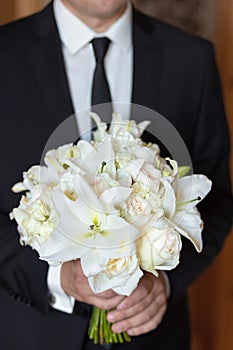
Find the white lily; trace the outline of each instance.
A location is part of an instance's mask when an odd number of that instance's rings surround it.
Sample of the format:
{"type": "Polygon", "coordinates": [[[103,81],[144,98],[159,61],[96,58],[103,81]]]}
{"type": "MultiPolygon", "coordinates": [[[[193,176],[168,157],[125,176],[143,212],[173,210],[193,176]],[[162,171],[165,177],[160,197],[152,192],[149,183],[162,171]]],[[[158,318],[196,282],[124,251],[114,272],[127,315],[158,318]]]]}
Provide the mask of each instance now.
{"type": "MultiPolygon", "coordinates": [[[[106,190],[110,188],[119,186],[120,185],[119,181],[115,180],[108,175],[110,174],[105,173],[101,173],[100,175],[94,176],[87,174],[85,174],[83,175],[85,179],[88,183],[93,189],[98,197],[106,190]]],[[[123,186],[126,187],[130,187],[130,185],[128,186],[123,186]]]]}
{"type": "Polygon", "coordinates": [[[68,198],[59,188],[53,188],[51,191],[51,196],[55,204],[56,202],[56,210],[59,218],[55,227],[54,228],[52,233],[48,239],[42,243],[39,250],[38,250],[41,260],[45,260],[50,264],[55,266],[63,262],[68,261],[79,258],[89,250],[89,247],[85,246],[86,245],[79,241],[79,232],[86,230],[86,226],[75,216],[70,208],[70,203],[74,202],[68,198]]]}
{"type": "Polygon", "coordinates": [[[157,160],[160,159],[159,152],[160,154],[160,150],[158,146],[154,144],[145,144],[142,142],[137,142],[139,143],[135,144],[132,150],[132,152],[135,158],[144,159],[145,162],[153,165],[156,164],[157,160]]]}
{"type": "Polygon", "coordinates": [[[107,129],[107,124],[103,122],[97,114],[93,112],[91,112],[90,115],[92,119],[93,119],[96,124],[97,128],[97,130],[93,132],[93,138],[95,142],[101,142],[108,136],[107,129]]]}
{"type": "Polygon", "coordinates": [[[48,167],[49,168],[54,168],[57,173],[59,174],[64,172],[68,167],[67,163],[66,165],[66,160],[76,158],[76,159],[80,158],[80,153],[77,145],[70,144],[66,144],[57,148],[58,149],[53,149],[48,151],[45,156],[45,163],[48,167]]]}
{"type": "Polygon", "coordinates": [[[139,123],[138,124],[133,120],[124,121],[119,114],[115,113],[113,113],[112,121],[110,127],[109,131],[111,135],[115,138],[119,137],[123,137],[125,139],[129,139],[127,140],[134,138],[134,139],[139,138],[141,137],[144,131],[151,122],[146,120],[139,123]]]}
{"type": "Polygon", "coordinates": [[[181,234],[190,240],[194,245],[197,251],[200,252],[203,246],[201,233],[203,229],[203,222],[201,218],[200,214],[196,207],[199,202],[204,199],[211,189],[212,183],[205,175],[195,175],[187,176],[180,178],[179,183],[176,204],[176,209],[174,213],[171,217],[171,221],[176,225],[176,230],[181,234]]]}
{"type": "MultiPolygon", "coordinates": [[[[87,225],[88,236],[96,236],[99,232],[103,236],[111,231],[113,236],[113,231],[121,228],[125,233],[125,237],[124,239],[125,243],[134,238],[138,233],[138,231],[121,218],[115,206],[128,198],[132,191],[132,189],[119,186],[108,189],[103,192],[99,198],[97,196],[93,189],[89,185],[81,175],[77,175],[76,180],[76,188],[78,193],[78,197],[77,201],[70,203],[71,210],[75,213],[76,217],[87,225]],[[130,231],[127,233],[127,228],[130,231]]],[[[104,237],[103,239],[103,247],[105,247],[104,237]]]]}
{"type": "MultiPolygon", "coordinates": [[[[159,196],[154,197],[158,199],[154,203],[150,201],[152,208],[158,208],[155,210],[155,214],[151,219],[150,224],[154,227],[160,229],[173,228],[183,236],[189,239],[194,245],[199,253],[202,249],[202,238],[203,222],[196,206],[207,195],[211,188],[211,182],[205,175],[192,175],[183,177],[176,182],[172,183],[168,177],[161,178],[161,182],[162,186],[159,192],[159,196]],[[159,211],[161,215],[158,215],[159,211]]],[[[152,196],[153,192],[151,192],[150,197],[152,196]]]]}
{"type": "Polygon", "coordinates": [[[172,186],[169,181],[166,180],[168,179],[162,178],[161,181],[161,183],[163,186],[161,193],[162,204],[165,214],[168,219],[172,218],[175,212],[176,208],[176,195],[172,186]]]}
{"type": "Polygon", "coordinates": [[[114,180],[116,175],[116,171],[114,157],[114,153],[112,147],[112,139],[108,136],[104,141],[94,146],[88,143],[87,141],[81,140],[78,143],[78,147],[80,151],[80,159],[74,159],[70,160],[68,164],[77,172],[93,176],[97,176],[102,173],[108,173],[114,180]],[[79,168],[82,171],[78,171],[79,168]]]}
{"type": "Polygon", "coordinates": [[[54,186],[59,183],[59,176],[55,170],[54,168],[43,166],[31,166],[27,171],[23,172],[23,182],[16,183],[12,188],[12,192],[18,193],[24,191],[32,191],[35,186],[41,185],[45,184],[49,186],[54,186]]]}
{"type": "Polygon", "coordinates": [[[117,178],[121,179],[126,178],[129,176],[134,180],[136,179],[144,163],[144,160],[142,159],[132,159],[134,160],[127,161],[118,165],[117,174],[117,178]]]}
{"type": "Polygon", "coordinates": [[[76,182],[76,190],[79,198],[75,201],[70,200],[58,189],[53,189],[52,194],[52,198],[56,204],[56,208],[60,218],[60,221],[49,240],[48,239],[42,247],[41,254],[42,259],[55,263],[79,258],[90,249],[96,248],[102,250],[103,254],[108,254],[108,250],[118,247],[123,250],[125,246],[135,241],[139,233],[137,229],[118,216],[118,211],[112,207],[114,204],[126,199],[129,194],[129,189],[120,189],[118,193],[112,189],[105,191],[99,199],[93,190],[81,175],[77,175],[76,182]],[[105,197],[109,199],[109,203],[105,202],[105,197]],[[110,206],[111,212],[107,211],[110,206]]]}

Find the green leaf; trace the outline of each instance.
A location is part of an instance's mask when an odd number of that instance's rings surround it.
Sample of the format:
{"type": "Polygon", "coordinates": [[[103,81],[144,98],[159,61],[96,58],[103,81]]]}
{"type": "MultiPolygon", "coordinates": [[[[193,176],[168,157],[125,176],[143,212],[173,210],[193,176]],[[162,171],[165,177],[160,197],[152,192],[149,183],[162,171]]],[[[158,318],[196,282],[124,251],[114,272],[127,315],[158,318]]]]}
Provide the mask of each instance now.
{"type": "Polygon", "coordinates": [[[178,173],[180,178],[183,177],[188,174],[189,170],[190,170],[190,166],[181,166],[179,167],[178,168],[178,173]]]}

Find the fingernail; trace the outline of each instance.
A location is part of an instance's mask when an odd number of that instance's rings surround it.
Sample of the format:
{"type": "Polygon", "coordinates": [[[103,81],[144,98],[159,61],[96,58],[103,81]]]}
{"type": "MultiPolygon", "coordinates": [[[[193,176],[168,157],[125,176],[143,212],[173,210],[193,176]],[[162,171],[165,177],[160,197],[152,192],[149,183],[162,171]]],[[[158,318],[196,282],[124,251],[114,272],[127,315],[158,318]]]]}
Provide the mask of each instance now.
{"type": "Polygon", "coordinates": [[[107,320],[110,322],[114,322],[115,318],[113,313],[112,315],[111,313],[107,315],[107,320]]]}
{"type": "Polygon", "coordinates": [[[123,332],[122,331],[122,327],[121,326],[116,324],[116,325],[113,326],[113,331],[117,333],[123,332]]]}
{"type": "Polygon", "coordinates": [[[126,307],[125,303],[122,303],[118,305],[117,308],[119,310],[124,310],[126,307]]]}

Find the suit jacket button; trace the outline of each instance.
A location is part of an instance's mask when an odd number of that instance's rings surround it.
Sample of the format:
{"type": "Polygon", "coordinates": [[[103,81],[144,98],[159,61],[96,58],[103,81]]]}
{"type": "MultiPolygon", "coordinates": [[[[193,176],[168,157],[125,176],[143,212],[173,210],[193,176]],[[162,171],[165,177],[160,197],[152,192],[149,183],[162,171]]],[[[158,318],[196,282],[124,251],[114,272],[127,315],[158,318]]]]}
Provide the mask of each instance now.
{"type": "Polygon", "coordinates": [[[15,296],[15,300],[18,301],[22,301],[22,297],[17,293],[15,296]]]}
{"type": "Polygon", "coordinates": [[[32,301],[29,299],[25,301],[25,305],[28,307],[31,307],[32,301]]]}
{"type": "Polygon", "coordinates": [[[28,307],[30,307],[32,303],[31,299],[30,299],[26,297],[23,298],[23,303],[28,307]]]}

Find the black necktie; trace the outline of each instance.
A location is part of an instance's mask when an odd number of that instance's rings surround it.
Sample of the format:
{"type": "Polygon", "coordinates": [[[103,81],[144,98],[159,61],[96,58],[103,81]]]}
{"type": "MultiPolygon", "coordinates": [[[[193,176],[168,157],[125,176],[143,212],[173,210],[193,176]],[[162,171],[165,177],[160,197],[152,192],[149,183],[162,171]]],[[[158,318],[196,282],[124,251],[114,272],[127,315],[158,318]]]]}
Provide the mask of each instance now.
{"type": "Polygon", "coordinates": [[[109,87],[106,76],[104,65],[104,59],[108,48],[110,43],[109,39],[105,37],[100,37],[102,38],[97,38],[93,39],[91,43],[92,43],[96,61],[96,65],[93,78],[91,97],[92,111],[98,114],[103,121],[109,124],[111,120],[112,116],[112,104],[111,95],[109,87]],[[100,104],[106,104],[101,106],[94,106],[100,104]]]}

